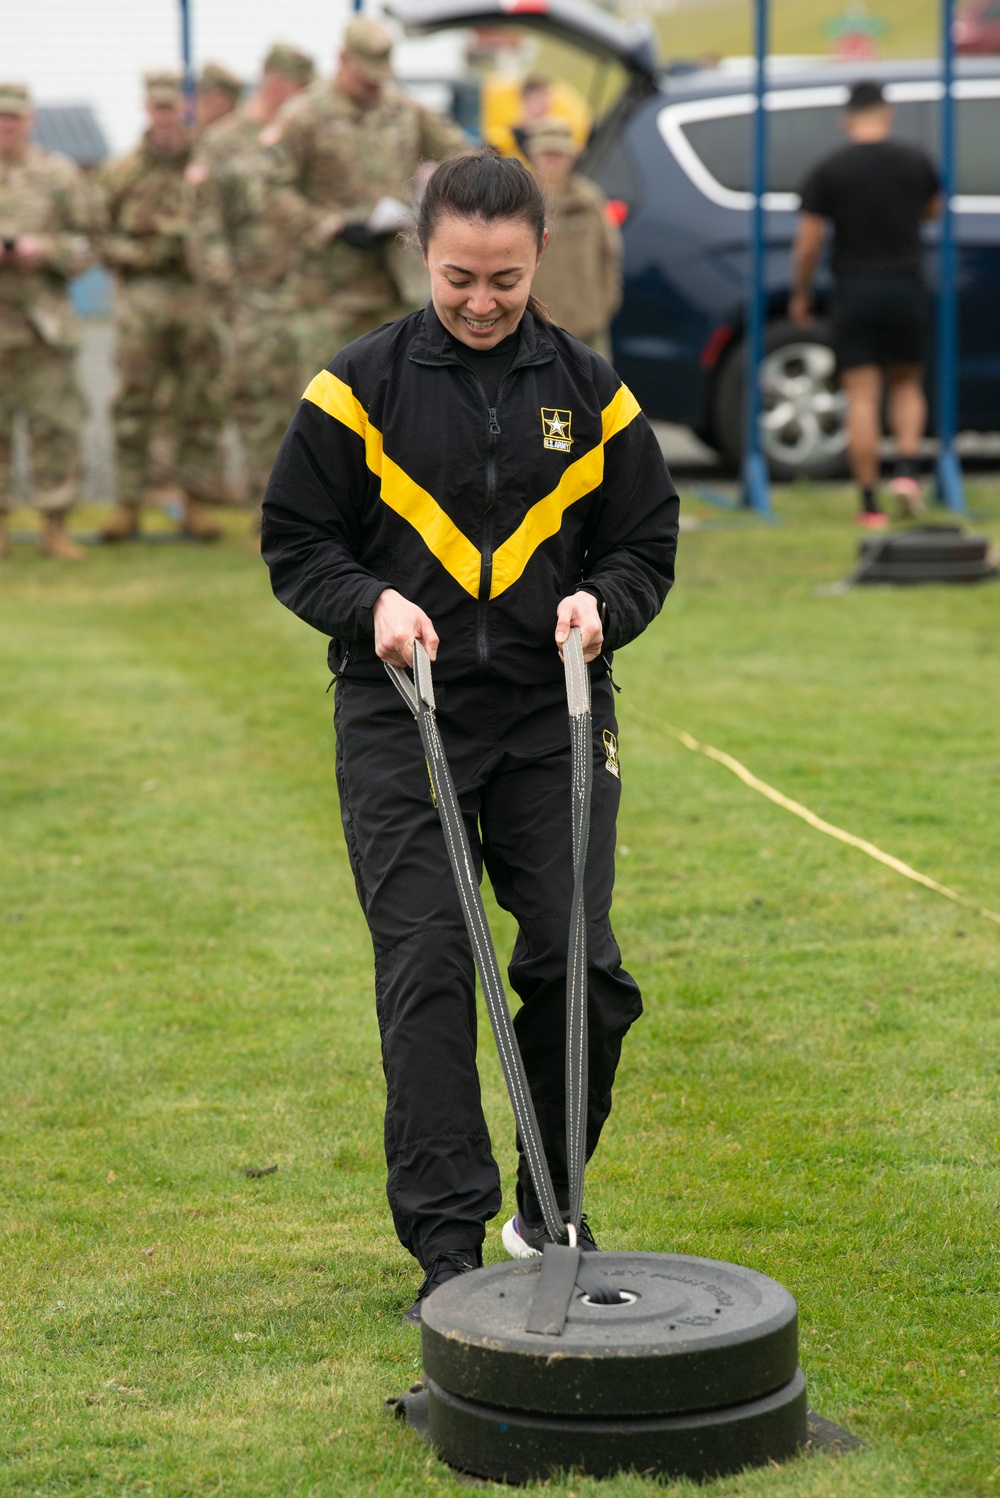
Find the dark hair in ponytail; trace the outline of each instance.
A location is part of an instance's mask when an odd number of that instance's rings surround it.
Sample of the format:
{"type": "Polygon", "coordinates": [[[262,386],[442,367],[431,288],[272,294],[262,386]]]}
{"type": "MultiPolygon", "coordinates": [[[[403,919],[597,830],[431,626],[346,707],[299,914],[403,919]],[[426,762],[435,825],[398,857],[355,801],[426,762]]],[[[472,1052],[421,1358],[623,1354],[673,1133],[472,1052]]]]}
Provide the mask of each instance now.
{"type": "MultiPolygon", "coordinates": [[[[441,218],[449,214],[464,219],[490,223],[502,220],[516,220],[525,223],[533,232],[538,251],[542,249],[545,227],[545,201],[536,180],[520,161],[502,155],[495,147],[489,146],[473,153],[449,158],[435,169],[425,188],[418,212],[417,232],[420,243],[425,252],[441,218]]],[[[551,319],[544,305],[530,295],[526,307],[539,322],[550,323],[551,319]]]]}

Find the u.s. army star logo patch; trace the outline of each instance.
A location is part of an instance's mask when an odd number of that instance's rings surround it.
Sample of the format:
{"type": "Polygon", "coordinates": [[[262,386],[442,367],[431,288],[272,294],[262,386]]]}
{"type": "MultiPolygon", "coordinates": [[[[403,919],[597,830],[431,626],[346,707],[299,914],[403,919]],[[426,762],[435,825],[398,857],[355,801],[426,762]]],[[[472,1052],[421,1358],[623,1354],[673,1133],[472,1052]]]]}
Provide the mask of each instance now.
{"type": "Polygon", "coordinates": [[[541,408],[543,436],[543,448],[568,453],[572,445],[571,425],[572,411],[554,408],[541,408]]]}

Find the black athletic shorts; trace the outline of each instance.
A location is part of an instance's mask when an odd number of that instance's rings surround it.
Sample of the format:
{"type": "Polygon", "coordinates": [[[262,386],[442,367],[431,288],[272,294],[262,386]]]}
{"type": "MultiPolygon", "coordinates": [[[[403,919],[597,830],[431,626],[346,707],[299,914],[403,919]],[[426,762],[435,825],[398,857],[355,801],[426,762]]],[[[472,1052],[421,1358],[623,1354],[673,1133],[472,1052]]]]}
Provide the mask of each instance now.
{"type": "Polygon", "coordinates": [[[922,364],[926,356],[926,290],[920,277],[907,275],[842,276],[836,283],[832,304],[832,338],[839,368],[843,370],[868,365],[922,364]]]}

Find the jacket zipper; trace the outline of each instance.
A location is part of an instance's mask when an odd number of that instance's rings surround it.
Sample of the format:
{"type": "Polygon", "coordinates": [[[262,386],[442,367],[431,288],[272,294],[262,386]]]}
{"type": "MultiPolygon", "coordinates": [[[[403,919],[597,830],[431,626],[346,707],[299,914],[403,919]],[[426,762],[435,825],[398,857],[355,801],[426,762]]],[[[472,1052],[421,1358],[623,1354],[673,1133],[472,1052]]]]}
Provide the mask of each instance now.
{"type": "MultiPolygon", "coordinates": [[[[477,664],[481,670],[486,670],[489,664],[488,611],[492,583],[494,514],[496,494],[496,461],[498,441],[501,434],[496,405],[491,406],[484,386],[475,371],[457,357],[453,360],[441,361],[466,371],[474,380],[481,391],[488,415],[487,481],[486,503],[484,509],[479,592],[477,603],[477,664]]],[[[511,366],[501,380],[497,393],[497,402],[504,383],[511,375],[532,363],[530,359],[511,366]]],[[[411,357],[413,363],[433,366],[433,362],[411,357]]]]}
{"type": "Polygon", "coordinates": [[[496,490],[496,454],[501,429],[498,421],[496,407],[488,407],[489,427],[489,438],[487,460],[487,488],[483,527],[477,630],[477,656],[480,669],[486,669],[489,661],[488,623],[488,607],[491,593],[493,562],[493,537],[496,490]]]}
{"type": "Polygon", "coordinates": [[[489,663],[488,612],[492,582],[494,517],[496,494],[496,454],[501,430],[497,415],[497,407],[490,405],[486,390],[476,372],[460,361],[456,361],[472,376],[480,390],[487,408],[488,428],[486,503],[484,508],[480,574],[477,608],[477,662],[480,669],[485,670],[489,663]]]}
{"type": "MultiPolygon", "coordinates": [[[[477,658],[480,669],[485,670],[489,664],[488,613],[492,585],[494,517],[496,494],[496,465],[498,442],[501,432],[498,417],[498,405],[490,406],[485,388],[474,371],[470,371],[479,385],[487,406],[489,425],[489,438],[487,458],[487,490],[483,529],[477,627],[477,658]]],[[[502,378],[497,389],[497,403],[505,380],[526,365],[515,363],[502,378]]]]}

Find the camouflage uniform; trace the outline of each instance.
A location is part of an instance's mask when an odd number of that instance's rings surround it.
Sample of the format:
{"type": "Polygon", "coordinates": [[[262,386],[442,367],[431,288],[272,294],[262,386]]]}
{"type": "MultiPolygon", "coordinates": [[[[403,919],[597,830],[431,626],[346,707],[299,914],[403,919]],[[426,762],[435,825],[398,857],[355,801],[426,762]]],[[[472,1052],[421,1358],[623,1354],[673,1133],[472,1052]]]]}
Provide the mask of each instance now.
{"type": "MultiPolygon", "coordinates": [[[[228,297],[231,363],[227,383],[229,412],[238,426],[243,446],[249,495],[259,505],[274,457],[302,388],[295,324],[299,240],[311,225],[311,215],[299,196],[283,185],[283,158],[275,151],[273,126],[260,124],[245,108],[207,130],[187,174],[193,202],[188,249],[193,270],[208,285],[228,297]]],[[[296,58],[311,71],[311,60],[291,49],[275,47],[264,66],[289,73],[296,58]]]]}
{"type": "MultiPolygon", "coordinates": [[[[542,261],[532,281],[532,293],[545,305],[556,324],[583,341],[607,359],[611,358],[610,324],[622,301],[622,243],[619,229],[608,217],[608,201],[596,184],[576,172],[569,172],[558,188],[550,183],[546,190],[549,236],[542,261]]],[[[556,153],[566,159],[567,169],[578,154],[568,122],[550,116],[537,122],[527,135],[528,152],[533,162],[541,155],[556,153]]]]}
{"type": "MultiPolygon", "coordinates": [[[[278,117],[289,182],[302,197],[310,215],[315,237],[305,243],[299,286],[299,330],[305,382],[346,343],[382,323],[423,303],[423,291],[411,291],[414,252],[397,250],[395,235],[384,235],[362,248],[338,236],[321,246],[317,241],[332,214],[360,228],[383,196],[407,201],[416,167],[424,160],[439,160],[468,148],[460,128],[409,99],[391,80],[384,83],[378,102],[364,109],[332,81],[323,80],[286,105],[278,117]]],[[[389,73],[389,35],[373,22],[359,19],[348,28],[344,51],[377,62],[378,33],[385,37],[383,77],[389,73]]]]}
{"type": "MultiPolygon", "coordinates": [[[[0,159],[0,238],[8,244],[27,234],[39,238],[43,264],[31,272],[18,269],[6,253],[0,265],[0,516],[11,508],[11,444],[13,416],[20,411],[26,417],[31,441],[33,501],[40,511],[53,515],[65,512],[76,499],[80,476],[80,436],[84,407],[74,368],[75,329],[66,280],[84,269],[92,258],[90,237],[101,225],[100,201],[81,171],[67,158],[30,144],[18,159],[0,159]]],[[[26,90],[0,86],[0,110],[28,114],[29,106],[26,90]]]]}
{"type": "Polygon", "coordinates": [[[219,448],[224,418],[223,349],[211,295],[193,279],[187,256],[190,198],[184,175],[191,153],[189,146],[178,155],[160,156],[153,151],[147,134],[135,150],[105,168],[100,176],[110,225],[100,244],[103,261],[120,274],[122,284],[117,304],[117,346],[119,389],[113,412],[118,458],[118,493],[121,506],[137,508],[153,478],[150,447],[154,426],[162,422],[175,442],[174,477],[191,504],[231,499],[229,486],[220,471],[219,448]]]}

